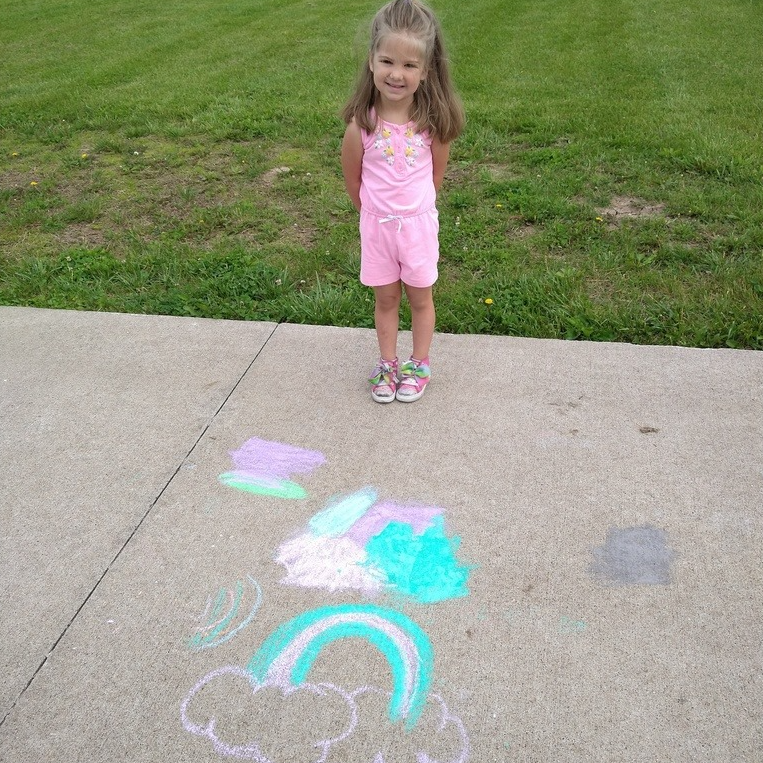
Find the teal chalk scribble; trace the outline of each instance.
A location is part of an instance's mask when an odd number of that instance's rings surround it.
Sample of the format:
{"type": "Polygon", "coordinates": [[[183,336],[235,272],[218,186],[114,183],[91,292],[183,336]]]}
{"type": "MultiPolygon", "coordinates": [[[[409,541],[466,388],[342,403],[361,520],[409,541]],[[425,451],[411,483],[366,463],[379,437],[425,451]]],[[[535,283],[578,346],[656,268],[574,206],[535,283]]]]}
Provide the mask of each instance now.
{"type": "Polygon", "coordinates": [[[314,535],[320,535],[330,537],[338,537],[347,532],[373,505],[378,497],[376,491],[370,488],[366,488],[346,497],[313,516],[308,523],[314,535]]]}
{"type": "Polygon", "coordinates": [[[466,585],[471,567],[459,564],[456,555],[461,540],[458,536],[448,537],[445,532],[443,516],[437,516],[423,533],[416,534],[411,525],[400,522],[392,522],[378,535],[370,539],[366,546],[367,564],[376,567],[384,573],[388,584],[401,593],[412,597],[423,603],[432,603],[452,598],[467,596],[469,592],[466,585]]]}

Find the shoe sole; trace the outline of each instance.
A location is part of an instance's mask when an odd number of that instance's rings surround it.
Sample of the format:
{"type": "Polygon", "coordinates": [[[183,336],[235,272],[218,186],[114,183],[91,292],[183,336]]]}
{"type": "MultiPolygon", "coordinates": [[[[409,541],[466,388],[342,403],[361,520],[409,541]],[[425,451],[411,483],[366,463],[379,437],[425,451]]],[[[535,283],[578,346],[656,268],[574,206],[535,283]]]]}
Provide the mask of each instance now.
{"type": "Polygon", "coordinates": [[[396,398],[395,395],[389,396],[378,396],[372,393],[372,398],[375,402],[383,404],[394,402],[396,398]]]}
{"type": "Polygon", "coordinates": [[[400,392],[396,393],[395,400],[402,402],[412,402],[416,401],[422,397],[425,391],[425,387],[418,392],[411,395],[400,395],[400,392]]]}

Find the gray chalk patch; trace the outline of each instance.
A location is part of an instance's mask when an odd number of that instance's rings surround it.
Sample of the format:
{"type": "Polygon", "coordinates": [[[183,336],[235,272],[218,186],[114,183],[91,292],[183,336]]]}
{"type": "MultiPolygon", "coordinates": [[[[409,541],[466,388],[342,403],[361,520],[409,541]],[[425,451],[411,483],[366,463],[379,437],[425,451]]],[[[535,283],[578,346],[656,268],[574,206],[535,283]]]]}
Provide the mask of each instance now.
{"type": "Polygon", "coordinates": [[[594,561],[589,568],[589,573],[610,585],[668,585],[671,581],[670,569],[675,553],[668,547],[666,531],[649,526],[634,528],[610,528],[604,545],[593,550],[594,561]]]}

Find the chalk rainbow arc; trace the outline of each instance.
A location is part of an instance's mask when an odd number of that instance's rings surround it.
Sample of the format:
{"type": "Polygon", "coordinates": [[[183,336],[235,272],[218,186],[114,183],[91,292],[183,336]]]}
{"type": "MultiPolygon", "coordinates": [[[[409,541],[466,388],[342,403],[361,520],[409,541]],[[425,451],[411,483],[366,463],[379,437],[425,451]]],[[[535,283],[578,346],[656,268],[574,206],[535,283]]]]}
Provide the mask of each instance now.
{"type": "Polygon", "coordinates": [[[320,652],[331,643],[345,638],[362,638],[378,648],[389,662],[393,679],[393,689],[388,711],[393,722],[404,719],[408,728],[415,726],[426,704],[432,677],[433,651],[427,635],[410,619],[397,611],[371,605],[342,605],[325,607],[309,611],[281,625],[263,644],[250,660],[246,668],[260,683],[271,683],[287,688],[304,683],[320,652]]]}

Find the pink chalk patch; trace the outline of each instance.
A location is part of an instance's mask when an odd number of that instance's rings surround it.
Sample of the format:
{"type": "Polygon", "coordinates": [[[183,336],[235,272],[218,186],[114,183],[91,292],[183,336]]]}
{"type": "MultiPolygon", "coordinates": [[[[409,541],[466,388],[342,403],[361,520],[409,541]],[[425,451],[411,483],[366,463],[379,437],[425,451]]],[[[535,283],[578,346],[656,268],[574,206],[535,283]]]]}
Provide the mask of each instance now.
{"type": "Polygon", "coordinates": [[[423,506],[407,506],[388,501],[377,503],[372,507],[360,518],[354,524],[347,532],[345,536],[363,548],[370,539],[377,536],[392,522],[404,523],[411,526],[415,534],[420,535],[431,525],[436,517],[444,513],[442,508],[423,506]]]}
{"type": "Polygon", "coordinates": [[[319,587],[331,592],[346,590],[358,590],[369,596],[375,596],[383,590],[384,581],[374,574],[374,570],[366,566],[366,552],[348,537],[338,538],[316,537],[309,532],[286,542],[280,546],[274,561],[286,567],[287,575],[279,582],[283,584],[301,587],[319,587]]]}

